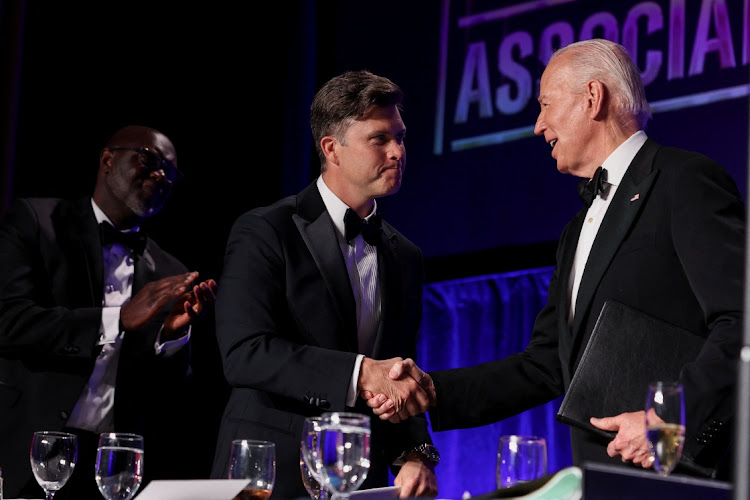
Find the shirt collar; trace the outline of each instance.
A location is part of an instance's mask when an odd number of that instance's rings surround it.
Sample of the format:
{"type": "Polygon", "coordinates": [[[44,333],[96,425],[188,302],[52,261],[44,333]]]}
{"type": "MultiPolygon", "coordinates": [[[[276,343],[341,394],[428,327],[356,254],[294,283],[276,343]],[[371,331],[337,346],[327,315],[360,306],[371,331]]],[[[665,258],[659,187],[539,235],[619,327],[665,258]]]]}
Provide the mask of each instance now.
{"type": "Polygon", "coordinates": [[[602,167],[607,170],[607,174],[606,183],[614,185],[619,185],[627,169],[632,161],[647,139],[645,132],[642,129],[631,136],[610,154],[608,158],[602,163],[602,167]]]}
{"type": "MultiPolygon", "coordinates": [[[[111,220],[96,203],[92,197],[91,199],[91,203],[97,223],[98,224],[104,221],[108,222],[110,224],[114,227],[116,227],[111,220]]],[[[134,227],[122,232],[135,232],[139,230],[139,225],[134,227]]]]}
{"type": "MultiPolygon", "coordinates": [[[[317,179],[316,184],[328,212],[341,238],[344,238],[345,231],[344,218],[346,211],[349,207],[335,195],[325,183],[321,175],[317,179]]],[[[373,210],[364,220],[368,220],[377,213],[377,201],[374,200],[373,210]]]]}

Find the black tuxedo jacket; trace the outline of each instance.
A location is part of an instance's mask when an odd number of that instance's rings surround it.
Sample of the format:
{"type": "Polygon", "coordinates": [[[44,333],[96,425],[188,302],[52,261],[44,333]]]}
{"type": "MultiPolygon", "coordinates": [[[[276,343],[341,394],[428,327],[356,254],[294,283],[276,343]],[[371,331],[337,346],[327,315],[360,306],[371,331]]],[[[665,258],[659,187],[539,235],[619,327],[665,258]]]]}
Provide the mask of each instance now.
{"type": "MultiPolygon", "coordinates": [[[[288,197],[268,207],[252,210],[239,217],[230,231],[216,307],[216,329],[225,375],[232,390],[220,425],[212,477],[226,477],[230,443],[234,439],[262,439],[276,442],[277,474],[273,497],[292,498],[307,496],[300,479],[299,454],[302,424],[306,417],[329,411],[353,411],[345,403],[357,351],[357,330],[354,297],[334,226],[314,182],[297,195],[288,197]]],[[[392,227],[383,222],[383,242],[378,248],[378,274],[382,305],[381,321],[372,358],[385,359],[396,356],[414,357],[422,309],[423,265],[421,251],[392,227]]],[[[371,468],[363,488],[387,485],[388,465],[411,445],[431,442],[425,418],[421,416],[396,425],[372,417],[371,468]]],[[[371,415],[371,410],[359,403],[356,411],[371,415]]]]}
{"type": "MultiPolygon", "coordinates": [[[[7,214],[0,228],[0,442],[0,464],[4,474],[5,495],[13,497],[26,482],[33,481],[28,456],[32,433],[38,430],[59,430],[63,428],[91,373],[100,350],[98,345],[103,293],[103,261],[98,227],[89,198],[72,201],[45,199],[19,199],[7,214]]],[[[173,404],[190,373],[188,347],[169,358],[155,355],[154,342],[166,314],[168,308],[141,331],[127,331],[123,340],[116,381],[114,430],[144,434],[146,449],[151,455],[144,480],[160,476],[160,468],[168,465],[160,456],[159,439],[163,434],[160,423],[169,421],[165,413],[173,404]]],[[[136,258],[133,295],[151,280],[188,271],[182,264],[149,239],[143,255],[136,258]]],[[[93,471],[76,470],[76,474],[90,474],[93,482],[93,471]]]]}
{"type": "MultiPolygon", "coordinates": [[[[430,412],[433,429],[442,430],[488,424],[549,401],[561,395],[570,382],[604,302],[611,298],[703,336],[707,341],[697,360],[685,366],[681,376],[686,395],[687,435],[684,455],[697,463],[714,468],[726,453],[733,412],[736,369],[742,334],[745,209],[735,183],[720,165],[700,154],[662,146],[648,139],[626,171],[598,231],[581,281],[572,328],[567,323],[569,276],[586,209],[582,208],[563,230],[556,254],[557,264],[548,289],[548,302],[538,316],[527,349],[504,359],[475,366],[432,373],[437,389],[439,407],[430,412]]],[[[606,453],[606,443],[583,431],[571,429],[575,464],[587,460],[622,464],[620,458],[610,459],[606,453]]]]}

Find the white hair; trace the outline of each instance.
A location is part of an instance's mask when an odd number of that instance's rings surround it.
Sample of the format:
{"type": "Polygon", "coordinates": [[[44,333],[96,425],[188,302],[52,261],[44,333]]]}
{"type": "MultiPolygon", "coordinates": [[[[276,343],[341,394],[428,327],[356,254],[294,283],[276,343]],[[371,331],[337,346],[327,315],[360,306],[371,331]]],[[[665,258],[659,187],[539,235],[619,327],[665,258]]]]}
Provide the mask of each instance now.
{"type": "Polygon", "coordinates": [[[550,61],[565,53],[569,53],[569,65],[573,70],[576,80],[570,84],[578,87],[593,79],[601,81],[610,91],[614,97],[615,105],[618,109],[618,115],[622,120],[627,121],[634,119],[639,129],[644,129],[651,115],[651,109],[645,95],[645,89],[638,69],[623,46],[614,42],[604,39],[590,39],[576,42],[561,48],[552,55],[550,61]]]}

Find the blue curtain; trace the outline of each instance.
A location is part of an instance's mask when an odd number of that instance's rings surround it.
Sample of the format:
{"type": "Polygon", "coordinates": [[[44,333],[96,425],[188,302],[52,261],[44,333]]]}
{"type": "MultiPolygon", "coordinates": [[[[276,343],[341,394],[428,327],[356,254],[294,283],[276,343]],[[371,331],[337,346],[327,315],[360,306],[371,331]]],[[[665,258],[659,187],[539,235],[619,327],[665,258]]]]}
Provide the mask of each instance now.
{"type": "MultiPolygon", "coordinates": [[[[535,318],[546,302],[548,285],[554,268],[549,267],[446,281],[426,284],[424,292],[424,315],[418,349],[418,364],[426,371],[468,366],[501,358],[524,349],[529,339],[535,318]]],[[[568,426],[556,422],[555,417],[561,398],[545,405],[493,424],[477,428],[437,432],[432,432],[433,440],[443,456],[436,470],[440,498],[461,498],[462,493],[467,490],[474,496],[495,490],[495,472],[498,438],[504,434],[535,434],[546,438],[548,447],[548,466],[550,474],[572,464],[568,426]]],[[[503,380],[497,380],[497,390],[502,391],[503,380]]]]}

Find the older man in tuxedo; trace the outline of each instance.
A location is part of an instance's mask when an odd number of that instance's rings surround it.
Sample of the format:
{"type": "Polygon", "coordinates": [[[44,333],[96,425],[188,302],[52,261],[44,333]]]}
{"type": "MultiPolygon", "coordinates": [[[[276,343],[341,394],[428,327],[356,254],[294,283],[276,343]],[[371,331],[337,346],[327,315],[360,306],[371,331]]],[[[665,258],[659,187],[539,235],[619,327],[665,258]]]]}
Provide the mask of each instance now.
{"type": "MultiPolygon", "coordinates": [[[[530,342],[523,352],[486,364],[425,374],[410,359],[395,366],[391,376],[413,375],[432,397],[431,422],[435,431],[488,424],[557,398],[567,389],[605,301],[612,299],[705,338],[704,346],[695,360],[684,365],[680,374],[686,396],[687,433],[683,455],[685,470],[725,478],[731,471],[729,464],[737,364],[742,336],[745,207],[734,181],[719,164],[698,153],[663,146],[648,137],[644,131],[650,112],[640,74],[623,47],[607,40],[594,39],[574,43],[555,52],[542,76],[535,134],[544,136],[560,172],[592,180],[581,187],[586,204],[564,228],[557,251],[557,264],[549,287],[548,302],[537,317],[530,342]]],[[[618,433],[612,441],[578,428],[571,428],[574,462],[597,461],[651,467],[652,459],[645,437],[644,412],[637,406],[630,412],[590,419],[594,427],[618,433]]],[[[408,408],[391,408],[386,396],[365,394],[377,414],[395,421],[408,416],[408,408]]]]}
{"type": "Polygon", "coordinates": [[[32,432],[40,430],[65,430],[79,436],[79,461],[71,479],[55,496],[56,500],[100,498],[92,475],[98,433],[120,431],[143,434],[149,458],[143,481],[167,475],[172,463],[170,431],[184,418],[176,406],[186,394],[191,371],[189,346],[191,327],[214,303],[217,284],[211,279],[197,283],[198,272],[192,272],[139,229],[144,220],[159,212],[181,174],[177,168],[176,151],[171,141],[161,132],[145,126],[125,126],[114,133],[100,153],[98,173],[93,195],[81,199],[33,198],[18,199],[0,225],[0,442],[0,463],[5,478],[5,496],[35,498],[43,493],[32,475],[28,459],[32,432]]]}

